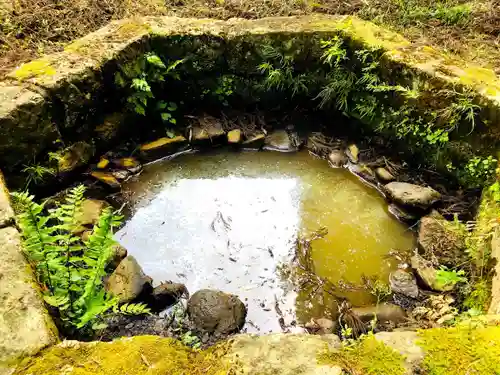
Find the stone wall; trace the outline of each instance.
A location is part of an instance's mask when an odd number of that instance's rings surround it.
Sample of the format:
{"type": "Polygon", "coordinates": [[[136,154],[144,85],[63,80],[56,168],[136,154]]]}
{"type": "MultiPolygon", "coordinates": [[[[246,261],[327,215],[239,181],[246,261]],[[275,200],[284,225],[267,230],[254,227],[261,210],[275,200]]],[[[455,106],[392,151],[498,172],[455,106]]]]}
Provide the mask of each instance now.
{"type": "MultiPolygon", "coordinates": [[[[481,105],[483,119],[489,122],[489,127],[480,136],[481,148],[500,141],[500,81],[493,71],[468,65],[432,48],[413,45],[401,36],[352,16],[316,16],[288,17],[253,20],[232,19],[227,21],[203,19],[187,19],[171,17],[150,17],[117,21],[67,46],[64,51],[24,64],[10,73],[5,81],[0,83],[0,164],[5,173],[21,170],[22,166],[33,162],[36,157],[43,159],[44,151],[57,149],[92,136],[96,126],[110,110],[122,110],[119,99],[111,87],[118,65],[133,58],[150,49],[152,41],[164,40],[165,46],[177,37],[197,38],[203,36],[215,38],[221,41],[247,41],[256,36],[281,36],[293,38],[299,35],[329,37],[340,34],[353,44],[366,48],[382,48],[388,71],[396,74],[405,69],[434,87],[465,87],[475,93],[477,102],[481,105]]],[[[224,51],[230,55],[234,51],[224,51]]],[[[440,100],[436,97],[428,100],[440,100]]]]}
{"type": "Polygon", "coordinates": [[[40,350],[58,341],[58,333],[47,311],[30,267],[23,256],[20,236],[14,224],[13,211],[10,204],[7,191],[0,171],[0,375],[9,374],[17,362],[24,357],[35,354],[40,350]]]}

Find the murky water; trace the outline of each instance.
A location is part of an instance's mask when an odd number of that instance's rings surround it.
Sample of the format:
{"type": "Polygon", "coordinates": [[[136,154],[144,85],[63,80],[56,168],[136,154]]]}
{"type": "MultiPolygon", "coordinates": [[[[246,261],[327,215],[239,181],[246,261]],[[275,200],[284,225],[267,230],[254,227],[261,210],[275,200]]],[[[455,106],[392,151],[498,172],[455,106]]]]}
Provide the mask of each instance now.
{"type": "Polygon", "coordinates": [[[133,215],[117,234],[117,238],[137,259],[146,273],[158,283],[167,280],[185,283],[191,293],[201,288],[214,288],[238,295],[248,305],[247,332],[281,331],[283,327],[278,321],[281,314],[288,330],[299,330],[293,322],[304,323],[312,317],[323,317],[336,313],[336,297],[347,297],[355,307],[373,303],[373,298],[367,291],[344,288],[352,284],[361,285],[362,276],[378,277],[386,281],[390,271],[397,267],[397,262],[386,255],[391,249],[410,251],[415,241],[412,233],[388,213],[386,203],[377,191],[365,185],[346,170],[330,168],[326,161],[313,158],[305,152],[286,154],[270,152],[235,153],[222,151],[215,154],[185,155],[173,160],[151,165],[139,176],[123,188],[130,197],[133,215]],[[297,236],[316,231],[320,226],[329,229],[326,237],[313,242],[311,257],[315,272],[332,287],[319,288],[317,283],[305,283],[299,288],[284,276],[283,268],[301,269],[293,264],[297,236]]]}

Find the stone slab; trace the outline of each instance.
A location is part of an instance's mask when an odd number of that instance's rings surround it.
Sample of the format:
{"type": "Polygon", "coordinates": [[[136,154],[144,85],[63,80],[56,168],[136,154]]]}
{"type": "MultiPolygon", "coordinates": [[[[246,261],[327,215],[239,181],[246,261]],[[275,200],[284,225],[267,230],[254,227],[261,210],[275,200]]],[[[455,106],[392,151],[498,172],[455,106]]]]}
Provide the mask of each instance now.
{"type": "Polygon", "coordinates": [[[16,229],[12,227],[0,229],[0,374],[8,374],[17,361],[24,357],[35,354],[42,349],[58,341],[57,331],[46,309],[31,270],[22,253],[20,236],[16,229]]]}
{"type": "Polygon", "coordinates": [[[9,194],[1,170],[0,172],[0,228],[8,226],[13,222],[14,214],[10,204],[9,194]]]}

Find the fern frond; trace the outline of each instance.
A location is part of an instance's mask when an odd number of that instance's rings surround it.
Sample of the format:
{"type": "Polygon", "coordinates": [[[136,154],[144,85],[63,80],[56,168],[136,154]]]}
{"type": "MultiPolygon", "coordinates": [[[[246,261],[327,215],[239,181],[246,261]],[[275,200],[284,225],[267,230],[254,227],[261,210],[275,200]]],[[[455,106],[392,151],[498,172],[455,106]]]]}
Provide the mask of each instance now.
{"type": "Polygon", "coordinates": [[[118,313],[124,315],[151,315],[151,310],[146,304],[142,303],[127,303],[120,306],[116,306],[113,308],[113,312],[118,313]]]}

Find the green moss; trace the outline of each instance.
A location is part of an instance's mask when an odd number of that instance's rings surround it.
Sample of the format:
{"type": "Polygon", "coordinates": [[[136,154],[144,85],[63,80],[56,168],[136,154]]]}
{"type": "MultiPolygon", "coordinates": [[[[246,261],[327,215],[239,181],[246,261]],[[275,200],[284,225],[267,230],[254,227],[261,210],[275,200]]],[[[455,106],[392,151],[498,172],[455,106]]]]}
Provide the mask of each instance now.
{"type": "Polygon", "coordinates": [[[44,351],[39,355],[22,362],[15,374],[57,375],[71,370],[71,375],[120,375],[124,374],[145,375],[165,374],[174,375],[222,375],[228,373],[229,365],[220,358],[225,348],[219,347],[203,351],[195,351],[172,339],[153,336],[136,336],[138,337],[121,339],[110,343],[102,343],[78,344],[69,347],[55,346],[44,351]]]}
{"type": "Polygon", "coordinates": [[[28,63],[22,65],[14,71],[14,76],[20,80],[24,80],[30,78],[42,76],[52,76],[56,74],[56,70],[46,58],[35,60],[28,63]]]}
{"type": "Polygon", "coordinates": [[[362,375],[374,374],[379,375],[401,375],[405,374],[404,357],[378,340],[372,335],[368,335],[351,345],[345,346],[340,351],[328,351],[320,355],[318,359],[319,363],[342,367],[343,371],[347,369],[348,373],[362,375]]]}
{"type": "Polygon", "coordinates": [[[459,327],[424,330],[419,333],[420,339],[419,345],[425,350],[426,354],[422,365],[425,374],[432,375],[470,375],[474,374],[487,375],[495,375],[500,374],[500,327],[474,328],[459,327]]]}

